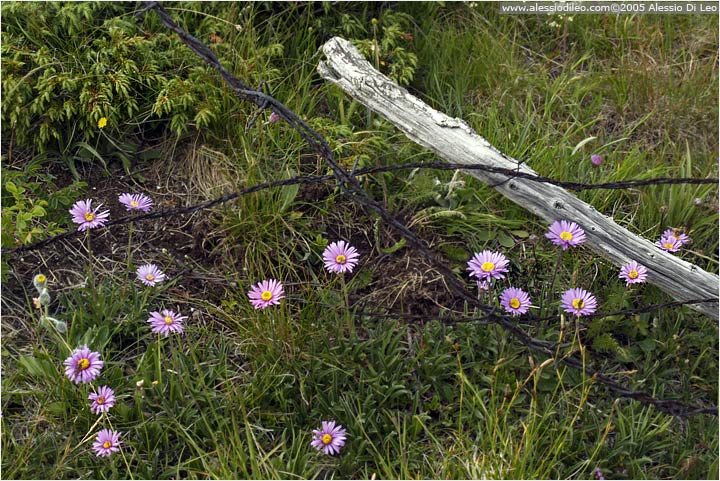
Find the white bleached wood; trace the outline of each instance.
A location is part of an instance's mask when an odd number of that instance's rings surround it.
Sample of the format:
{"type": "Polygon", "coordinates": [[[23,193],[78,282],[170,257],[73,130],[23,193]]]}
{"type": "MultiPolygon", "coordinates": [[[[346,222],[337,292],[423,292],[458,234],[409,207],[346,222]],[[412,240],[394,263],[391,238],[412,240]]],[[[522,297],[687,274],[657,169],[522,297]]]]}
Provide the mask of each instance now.
{"type": "MultiPolygon", "coordinates": [[[[595,253],[619,266],[635,259],[649,269],[648,281],[680,301],[718,297],[719,280],[717,276],[660,249],[650,241],[634,234],[615,223],[612,219],[558,186],[518,178],[505,182],[508,176],[473,170],[465,172],[490,185],[505,196],[550,223],[558,219],[568,219],[576,222],[586,231],[587,243],[595,253]]],[[[319,63],[318,70],[325,79],[335,84],[361,103],[391,121],[413,141],[431,150],[441,157],[453,163],[476,164],[512,169],[517,169],[517,161],[501,153],[486,140],[475,132],[462,119],[452,118],[431,108],[372,67],[348,41],[335,36],[322,47],[327,60],[319,63]]],[[[717,320],[719,319],[718,304],[704,303],[689,306],[717,320]]],[[[522,164],[519,171],[536,175],[527,165],[522,164]]],[[[601,286],[582,285],[590,290],[601,291],[601,286]]]]}

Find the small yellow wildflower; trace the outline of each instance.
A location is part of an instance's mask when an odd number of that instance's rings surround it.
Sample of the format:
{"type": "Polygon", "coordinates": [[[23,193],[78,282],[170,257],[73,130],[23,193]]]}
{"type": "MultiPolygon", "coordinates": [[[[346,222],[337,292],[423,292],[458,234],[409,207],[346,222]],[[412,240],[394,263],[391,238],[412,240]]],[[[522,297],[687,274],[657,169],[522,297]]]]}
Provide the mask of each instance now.
{"type": "Polygon", "coordinates": [[[103,128],[107,125],[107,118],[105,117],[101,117],[98,121],[98,128],[102,129],[103,128]]]}

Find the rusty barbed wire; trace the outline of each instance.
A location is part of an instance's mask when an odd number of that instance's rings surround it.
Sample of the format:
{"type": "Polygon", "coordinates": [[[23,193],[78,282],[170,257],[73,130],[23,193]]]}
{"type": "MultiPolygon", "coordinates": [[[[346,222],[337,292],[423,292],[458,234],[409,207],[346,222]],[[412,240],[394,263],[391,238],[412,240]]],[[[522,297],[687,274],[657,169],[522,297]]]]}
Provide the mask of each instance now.
{"type": "MultiPolygon", "coordinates": [[[[209,208],[234,199],[242,195],[268,188],[287,185],[335,180],[343,192],[365,210],[374,212],[403,236],[445,279],[448,285],[456,294],[470,305],[481,311],[486,320],[499,325],[527,347],[555,358],[557,354],[547,342],[532,337],[520,328],[510,317],[499,312],[496,307],[482,304],[428,246],[425,242],[364,191],[357,179],[359,175],[405,168],[423,168],[430,165],[439,169],[484,170],[508,175],[508,180],[521,177],[540,182],[547,182],[577,190],[600,188],[625,188],[643,185],[689,183],[703,184],[717,182],[717,179],[654,179],[627,181],[623,183],[609,183],[600,187],[574,183],[566,183],[509,169],[498,171],[494,167],[441,164],[431,164],[377,167],[350,173],[337,163],[329,146],[323,137],[283,104],[268,94],[255,90],[223,68],[215,54],[204,44],[178,26],[159,2],[145,2],[145,8],[137,15],[142,15],[152,10],[158,15],[162,24],[177,34],[186,45],[209,65],[215,69],[240,99],[253,103],[263,110],[270,108],[289,124],[326,163],[333,172],[332,176],[299,176],[249,187],[197,205],[121,219],[105,224],[111,226],[142,220],[182,214],[209,208]]],[[[570,354],[555,361],[583,371],[593,379],[598,381],[620,396],[653,405],[662,412],[679,416],[686,416],[702,413],[717,415],[717,406],[695,406],[676,400],[658,399],[645,392],[631,390],[604,374],[586,366],[582,360],[570,354]]],[[[12,249],[3,249],[2,253],[15,253],[37,249],[54,242],[71,237],[77,233],[68,232],[29,246],[12,249]]],[[[718,298],[691,302],[718,302],[718,298]]]]}
{"type": "MultiPolygon", "coordinates": [[[[379,204],[368,196],[355,178],[337,163],[329,146],[323,137],[303,121],[293,112],[271,96],[248,88],[245,83],[237,79],[224,69],[217,58],[207,46],[181,29],[158,2],[146,2],[146,6],[157,13],[163,25],[178,34],[185,43],[211,66],[216,69],[238,96],[255,104],[263,109],[270,108],[286,121],[330,167],[343,192],[367,210],[375,211],[387,223],[393,227],[435,267],[444,277],[449,286],[457,292],[461,298],[482,311],[489,319],[494,321],[530,348],[554,355],[548,348],[537,344],[537,340],[531,337],[504,316],[498,313],[496,307],[482,304],[472,295],[449,268],[443,264],[424,242],[379,204]]],[[[706,412],[717,413],[717,406],[708,407],[692,406],[678,401],[657,399],[644,392],[629,390],[620,384],[604,375],[589,368],[575,357],[563,357],[562,363],[582,370],[602,383],[621,396],[635,399],[648,404],[652,404],[664,412],[679,415],[690,413],[706,412]]],[[[511,175],[518,176],[519,172],[512,171],[511,175]]]]}
{"type": "Polygon", "coordinates": [[[437,170],[477,170],[492,173],[505,174],[509,176],[504,182],[514,179],[523,179],[540,183],[547,183],[575,191],[594,190],[618,190],[651,185],[702,184],[718,184],[720,179],[716,178],[661,178],[639,179],[591,184],[566,181],[562,181],[537,175],[520,172],[516,170],[482,165],[439,162],[412,162],[394,165],[374,167],[359,170],[357,175],[421,168],[437,170]]]}
{"type": "MultiPolygon", "coordinates": [[[[635,179],[595,184],[590,184],[562,181],[540,176],[536,176],[511,169],[500,168],[482,165],[469,165],[456,163],[434,162],[410,162],[394,165],[368,167],[352,171],[348,174],[354,177],[394,171],[419,169],[438,170],[478,170],[509,175],[508,181],[514,178],[521,178],[542,183],[548,183],[577,191],[603,189],[618,190],[641,186],[677,184],[708,184],[720,182],[718,178],[667,178],[635,179]]],[[[325,175],[299,175],[284,179],[257,184],[210,200],[186,207],[165,210],[137,216],[127,216],[107,222],[104,227],[111,227],[130,223],[130,222],[176,216],[214,207],[219,204],[227,202],[248,194],[271,188],[302,184],[314,184],[335,181],[337,176],[331,174],[325,175]]],[[[0,249],[3,254],[10,254],[26,252],[39,249],[55,242],[73,237],[80,233],[76,231],[70,231],[24,246],[0,249]]]]}

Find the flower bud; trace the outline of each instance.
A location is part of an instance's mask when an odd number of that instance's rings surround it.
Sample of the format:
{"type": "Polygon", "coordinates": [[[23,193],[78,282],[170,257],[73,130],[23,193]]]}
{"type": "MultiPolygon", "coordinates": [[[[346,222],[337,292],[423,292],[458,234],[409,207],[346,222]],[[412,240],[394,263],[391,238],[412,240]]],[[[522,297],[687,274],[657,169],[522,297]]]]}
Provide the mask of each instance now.
{"type": "Polygon", "coordinates": [[[35,287],[38,291],[39,293],[46,287],[47,283],[47,279],[45,275],[41,273],[36,275],[33,279],[33,283],[35,287]]]}
{"type": "Polygon", "coordinates": [[[40,324],[46,328],[50,329],[54,327],[54,328],[63,333],[68,329],[65,323],[56,319],[52,317],[44,315],[40,317],[40,324]]]}
{"type": "Polygon", "coordinates": [[[47,316],[46,318],[44,315],[43,319],[47,321],[52,322],[56,330],[62,334],[64,334],[67,330],[67,326],[65,322],[59,320],[52,317],[47,316]]]}
{"type": "Polygon", "coordinates": [[[41,306],[48,306],[50,303],[51,299],[49,293],[47,289],[42,289],[42,290],[38,299],[41,306]]]}
{"type": "Polygon", "coordinates": [[[597,167],[601,165],[603,161],[603,157],[601,155],[597,154],[592,154],[591,157],[591,162],[593,166],[597,167]]]}

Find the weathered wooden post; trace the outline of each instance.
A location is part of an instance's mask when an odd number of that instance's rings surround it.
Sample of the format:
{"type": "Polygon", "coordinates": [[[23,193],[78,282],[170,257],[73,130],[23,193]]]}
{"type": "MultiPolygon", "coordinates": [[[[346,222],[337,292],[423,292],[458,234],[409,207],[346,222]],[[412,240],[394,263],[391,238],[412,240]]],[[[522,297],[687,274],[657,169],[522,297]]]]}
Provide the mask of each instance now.
{"type": "MultiPolygon", "coordinates": [[[[575,196],[558,186],[517,178],[509,180],[506,175],[473,170],[466,172],[494,188],[511,200],[550,222],[559,219],[573,220],[583,227],[587,235],[589,246],[599,255],[620,266],[634,259],[649,269],[648,280],[676,299],[683,301],[718,297],[719,280],[717,276],[658,248],[651,242],[632,233],[575,196]]],[[[318,70],[325,79],[337,85],[365,106],[382,115],[394,124],[412,140],[451,162],[466,164],[481,164],[515,170],[518,166],[517,161],[502,154],[460,119],[450,117],[433,109],[373,68],[348,41],[335,36],[322,47],[328,60],[320,62],[318,70]]],[[[719,316],[717,303],[699,303],[691,307],[717,320],[719,316]]],[[[537,174],[523,163],[518,170],[525,173],[537,174]]]]}

